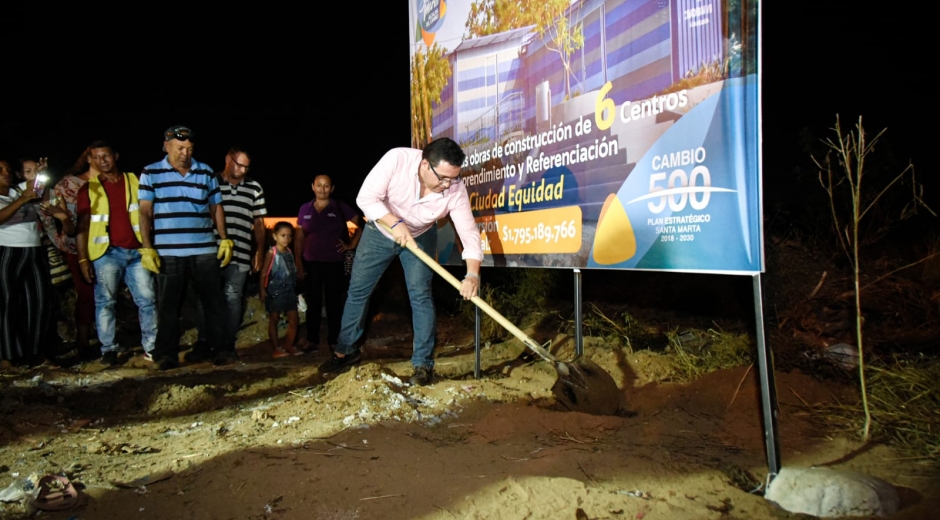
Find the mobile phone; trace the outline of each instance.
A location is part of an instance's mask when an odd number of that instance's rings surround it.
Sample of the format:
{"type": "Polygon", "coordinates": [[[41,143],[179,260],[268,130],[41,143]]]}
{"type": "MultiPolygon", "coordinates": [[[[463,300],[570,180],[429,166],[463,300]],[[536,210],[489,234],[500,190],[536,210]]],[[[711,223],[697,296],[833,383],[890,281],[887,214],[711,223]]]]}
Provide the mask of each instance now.
{"type": "Polygon", "coordinates": [[[46,175],[42,174],[38,174],[35,179],[33,188],[36,194],[41,197],[43,193],[45,185],[48,179],[46,175]]]}

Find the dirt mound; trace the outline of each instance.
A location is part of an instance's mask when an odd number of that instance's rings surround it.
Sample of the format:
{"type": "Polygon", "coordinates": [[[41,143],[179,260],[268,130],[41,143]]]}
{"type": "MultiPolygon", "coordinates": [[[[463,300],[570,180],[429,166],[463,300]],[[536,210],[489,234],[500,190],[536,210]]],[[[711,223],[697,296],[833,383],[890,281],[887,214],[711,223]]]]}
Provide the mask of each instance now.
{"type": "Polygon", "coordinates": [[[207,385],[199,385],[192,387],[188,387],[176,385],[166,385],[156,392],[146,409],[147,413],[155,415],[164,415],[171,414],[175,415],[205,411],[215,407],[220,391],[215,387],[207,385]]]}

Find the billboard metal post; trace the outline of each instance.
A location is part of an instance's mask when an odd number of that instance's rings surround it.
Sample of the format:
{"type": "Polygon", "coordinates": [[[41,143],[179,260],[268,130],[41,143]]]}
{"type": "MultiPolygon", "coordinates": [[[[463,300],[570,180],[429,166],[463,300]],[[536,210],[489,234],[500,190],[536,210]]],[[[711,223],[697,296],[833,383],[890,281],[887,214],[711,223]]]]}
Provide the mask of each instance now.
{"type": "Polygon", "coordinates": [[[768,461],[770,480],[780,472],[780,451],[777,435],[779,410],[777,401],[772,359],[771,353],[766,343],[763,322],[763,303],[760,274],[752,275],[754,301],[756,336],[761,397],[766,452],[768,461]]]}
{"type": "Polygon", "coordinates": [[[576,357],[580,357],[583,353],[583,333],[582,287],[582,274],[580,269],[574,269],[574,308],[575,330],[575,349],[576,357]]]}
{"type": "Polygon", "coordinates": [[[474,379],[481,379],[481,319],[482,319],[480,307],[475,305],[475,324],[474,328],[475,340],[475,358],[474,379]]]}

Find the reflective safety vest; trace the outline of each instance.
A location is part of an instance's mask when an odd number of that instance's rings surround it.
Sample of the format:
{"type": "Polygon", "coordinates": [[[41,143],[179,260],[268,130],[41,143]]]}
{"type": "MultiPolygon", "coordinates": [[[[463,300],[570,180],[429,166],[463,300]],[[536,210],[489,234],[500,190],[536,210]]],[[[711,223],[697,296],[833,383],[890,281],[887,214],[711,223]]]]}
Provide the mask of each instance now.
{"type": "MultiPolygon", "coordinates": [[[[96,177],[88,180],[91,213],[90,220],[88,244],[88,253],[90,261],[94,261],[104,255],[108,249],[110,240],[108,227],[110,214],[109,203],[105,189],[100,179],[96,177]]],[[[125,200],[131,225],[138,241],[141,241],[139,217],[138,188],[139,182],[137,177],[132,173],[124,173],[125,181],[125,200]]]]}

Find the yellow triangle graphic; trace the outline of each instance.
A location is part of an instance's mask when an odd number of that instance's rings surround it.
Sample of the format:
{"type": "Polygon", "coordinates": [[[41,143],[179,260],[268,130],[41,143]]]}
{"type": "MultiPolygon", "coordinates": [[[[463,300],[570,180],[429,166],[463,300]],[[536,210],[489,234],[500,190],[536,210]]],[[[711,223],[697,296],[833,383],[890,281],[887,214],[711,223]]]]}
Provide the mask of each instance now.
{"type": "Polygon", "coordinates": [[[636,254],[636,239],[628,216],[618,197],[614,194],[610,194],[605,201],[601,211],[594,240],[593,253],[594,261],[602,265],[609,265],[619,263],[628,260],[636,254]]]}

